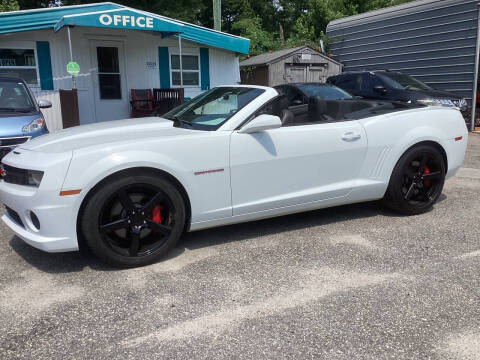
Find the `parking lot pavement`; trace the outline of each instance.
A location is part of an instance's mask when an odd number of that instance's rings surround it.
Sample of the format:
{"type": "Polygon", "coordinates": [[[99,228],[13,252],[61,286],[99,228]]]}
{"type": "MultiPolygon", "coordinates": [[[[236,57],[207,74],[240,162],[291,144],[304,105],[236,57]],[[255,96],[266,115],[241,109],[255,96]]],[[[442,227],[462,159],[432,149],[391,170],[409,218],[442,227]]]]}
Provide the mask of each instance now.
{"type": "Polygon", "coordinates": [[[420,216],[404,217],[385,211],[376,203],[346,206],[209,230],[188,234],[167,260],[147,267],[120,271],[107,268],[95,260],[76,253],[48,254],[33,249],[18,239],[2,224],[0,228],[0,358],[13,359],[71,358],[76,359],[264,359],[292,358],[357,359],[480,359],[480,136],[470,135],[468,157],[458,176],[448,181],[441,200],[431,212],[420,216]]]}

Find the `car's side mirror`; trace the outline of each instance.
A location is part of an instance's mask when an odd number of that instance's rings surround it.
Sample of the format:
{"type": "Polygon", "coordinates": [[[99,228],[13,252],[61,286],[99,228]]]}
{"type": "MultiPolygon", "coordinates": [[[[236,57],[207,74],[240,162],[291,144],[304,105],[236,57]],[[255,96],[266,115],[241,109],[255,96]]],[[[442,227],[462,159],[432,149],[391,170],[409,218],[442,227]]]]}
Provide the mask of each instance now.
{"type": "Polygon", "coordinates": [[[43,109],[46,108],[50,108],[52,107],[52,103],[50,101],[46,100],[39,100],[38,103],[39,108],[43,109]]]}
{"type": "Polygon", "coordinates": [[[295,100],[293,100],[291,104],[291,106],[295,106],[302,105],[303,103],[301,100],[297,99],[295,100]]]}
{"type": "Polygon", "coordinates": [[[281,119],[277,116],[267,114],[263,114],[258,116],[249,122],[240,129],[238,133],[242,133],[249,134],[254,133],[266,130],[280,128],[282,125],[281,119]]]}
{"type": "Polygon", "coordinates": [[[373,91],[381,94],[385,94],[386,92],[386,90],[384,86],[382,85],[377,85],[373,87],[373,91]]]}

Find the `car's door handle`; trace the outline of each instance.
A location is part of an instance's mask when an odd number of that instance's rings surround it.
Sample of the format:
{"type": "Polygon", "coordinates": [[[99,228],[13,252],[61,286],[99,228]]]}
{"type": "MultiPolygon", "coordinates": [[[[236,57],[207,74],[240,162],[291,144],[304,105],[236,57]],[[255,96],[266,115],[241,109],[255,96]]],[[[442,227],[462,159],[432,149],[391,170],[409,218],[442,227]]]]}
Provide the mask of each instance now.
{"type": "Polygon", "coordinates": [[[357,133],[353,132],[347,132],[342,135],[342,140],[349,142],[351,141],[355,141],[361,138],[361,135],[357,133]]]}

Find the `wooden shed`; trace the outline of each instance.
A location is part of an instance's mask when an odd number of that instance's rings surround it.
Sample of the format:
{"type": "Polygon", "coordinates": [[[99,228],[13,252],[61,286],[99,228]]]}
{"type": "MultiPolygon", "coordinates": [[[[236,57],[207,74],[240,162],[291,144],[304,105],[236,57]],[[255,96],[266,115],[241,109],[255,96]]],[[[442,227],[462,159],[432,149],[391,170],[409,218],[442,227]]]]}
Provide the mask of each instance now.
{"type": "Polygon", "coordinates": [[[294,48],[287,49],[266,53],[246,59],[240,63],[241,77],[242,84],[250,84],[268,86],[274,86],[287,83],[316,82],[325,83],[327,78],[338,73],[342,72],[343,65],[318,51],[308,46],[302,46],[294,48]]]}

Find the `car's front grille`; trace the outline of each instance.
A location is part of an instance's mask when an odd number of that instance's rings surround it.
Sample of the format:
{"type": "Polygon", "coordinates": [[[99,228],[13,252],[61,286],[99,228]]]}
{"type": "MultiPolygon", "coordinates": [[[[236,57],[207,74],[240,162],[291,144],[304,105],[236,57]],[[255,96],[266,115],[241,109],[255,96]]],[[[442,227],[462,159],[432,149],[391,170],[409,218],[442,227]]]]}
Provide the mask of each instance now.
{"type": "Polygon", "coordinates": [[[4,164],[3,163],[3,167],[4,173],[3,180],[8,183],[16,184],[21,185],[29,185],[28,178],[28,172],[27,170],[14,167],[4,164]]]}
{"type": "Polygon", "coordinates": [[[18,225],[24,228],[24,225],[20,217],[17,212],[7,206],[5,206],[7,214],[11,219],[13,221],[18,225]]]}
{"type": "Polygon", "coordinates": [[[454,106],[459,108],[463,108],[466,107],[466,103],[464,99],[453,99],[451,100],[454,106]]]}
{"type": "Polygon", "coordinates": [[[8,154],[11,150],[10,146],[5,148],[0,148],[0,160],[8,154]]]}
{"type": "Polygon", "coordinates": [[[28,136],[25,136],[21,137],[16,137],[0,138],[0,148],[3,148],[17,146],[24,143],[30,139],[30,137],[28,136]]]}

